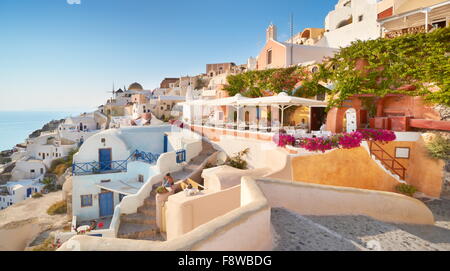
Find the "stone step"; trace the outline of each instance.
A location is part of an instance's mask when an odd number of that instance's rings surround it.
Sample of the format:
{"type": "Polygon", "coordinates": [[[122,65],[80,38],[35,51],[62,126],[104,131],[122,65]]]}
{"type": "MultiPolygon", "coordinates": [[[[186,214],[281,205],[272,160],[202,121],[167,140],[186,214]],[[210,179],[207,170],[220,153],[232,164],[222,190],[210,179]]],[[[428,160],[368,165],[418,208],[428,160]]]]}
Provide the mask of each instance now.
{"type": "Polygon", "coordinates": [[[125,223],[138,224],[152,225],[156,224],[156,220],[155,216],[149,215],[148,215],[145,213],[132,213],[134,214],[122,215],[121,218],[121,223],[125,223]]]}
{"type": "Polygon", "coordinates": [[[145,237],[139,240],[155,241],[160,241],[162,242],[167,240],[159,233],[157,233],[154,235],[149,237],[145,237]]]}
{"type": "Polygon", "coordinates": [[[118,232],[118,238],[133,239],[137,239],[142,240],[145,238],[149,238],[153,237],[159,233],[159,230],[158,230],[156,225],[135,224],[131,223],[124,223],[123,225],[122,223],[118,232]]]}
{"type": "Polygon", "coordinates": [[[380,161],[377,157],[374,156],[376,155],[372,155],[372,157],[374,160],[379,166],[384,168],[392,174],[394,178],[398,180],[399,181],[401,181],[402,180],[398,174],[397,174],[392,170],[388,167],[384,165],[384,163],[380,161]]]}
{"type": "Polygon", "coordinates": [[[144,202],[143,206],[150,207],[155,207],[156,205],[156,199],[154,198],[148,197],[150,198],[146,198],[144,201],[144,202]]]}
{"type": "Polygon", "coordinates": [[[138,207],[137,212],[137,213],[152,217],[156,216],[156,207],[154,206],[150,207],[144,206],[140,206],[142,207],[138,207]]]}

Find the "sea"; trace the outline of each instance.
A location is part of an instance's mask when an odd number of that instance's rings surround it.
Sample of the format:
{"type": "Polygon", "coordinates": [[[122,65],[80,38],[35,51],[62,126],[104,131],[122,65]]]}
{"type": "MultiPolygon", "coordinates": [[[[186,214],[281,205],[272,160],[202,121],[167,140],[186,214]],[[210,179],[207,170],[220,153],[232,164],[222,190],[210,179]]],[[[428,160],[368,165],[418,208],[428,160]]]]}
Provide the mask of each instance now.
{"type": "Polygon", "coordinates": [[[57,120],[80,114],[83,112],[73,111],[66,112],[58,111],[0,111],[0,151],[10,149],[19,143],[23,143],[33,131],[42,128],[43,125],[53,120],[57,120]]]}

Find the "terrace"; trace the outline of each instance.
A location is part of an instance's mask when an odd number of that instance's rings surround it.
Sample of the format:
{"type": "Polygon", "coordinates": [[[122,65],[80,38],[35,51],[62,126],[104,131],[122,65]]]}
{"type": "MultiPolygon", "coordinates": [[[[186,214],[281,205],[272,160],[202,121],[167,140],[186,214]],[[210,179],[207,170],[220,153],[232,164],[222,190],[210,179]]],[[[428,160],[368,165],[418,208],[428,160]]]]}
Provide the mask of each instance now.
{"type": "Polygon", "coordinates": [[[445,1],[431,6],[408,11],[398,14],[392,15],[392,8],[386,10],[379,14],[379,18],[378,22],[387,30],[384,34],[386,38],[394,38],[405,34],[422,33],[426,33],[434,29],[448,26],[446,17],[450,10],[450,1],[445,1]]]}
{"type": "Polygon", "coordinates": [[[325,115],[326,102],[322,101],[289,96],[285,93],[281,93],[275,96],[255,98],[249,98],[243,97],[239,94],[233,97],[210,100],[193,100],[182,103],[184,107],[189,107],[189,112],[187,122],[194,131],[206,133],[214,132],[218,134],[230,135],[270,140],[275,132],[276,133],[283,128],[288,134],[305,137],[322,134],[330,135],[330,133],[321,128],[325,115]]]}

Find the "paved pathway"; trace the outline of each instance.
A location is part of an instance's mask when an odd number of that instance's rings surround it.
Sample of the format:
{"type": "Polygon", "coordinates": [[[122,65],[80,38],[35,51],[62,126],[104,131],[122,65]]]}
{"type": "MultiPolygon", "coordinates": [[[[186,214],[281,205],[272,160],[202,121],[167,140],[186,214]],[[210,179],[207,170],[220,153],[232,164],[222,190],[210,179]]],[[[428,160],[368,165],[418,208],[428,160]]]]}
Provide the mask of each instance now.
{"type": "Polygon", "coordinates": [[[273,208],[271,217],[275,238],[275,250],[294,250],[298,251],[305,250],[369,250],[406,251],[435,251],[439,250],[450,251],[450,200],[432,200],[424,203],[433,211],[436,221],[435,225],[418,225],[386,223],[364,216],[302,216],[283,208],[273,208]]]}

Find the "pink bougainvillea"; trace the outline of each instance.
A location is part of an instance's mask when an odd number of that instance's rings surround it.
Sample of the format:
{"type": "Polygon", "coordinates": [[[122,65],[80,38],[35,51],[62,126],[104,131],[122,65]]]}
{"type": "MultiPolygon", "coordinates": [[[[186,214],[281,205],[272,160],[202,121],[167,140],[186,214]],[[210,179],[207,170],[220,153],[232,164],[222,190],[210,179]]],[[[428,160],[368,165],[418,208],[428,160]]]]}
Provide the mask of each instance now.
{"type": "Polygon", "coordinates": [[[363,129],[359,131],[363,136],[365,141],[366,140],[372,140],[376,141],[387,142],[393,141],[397,138],[394,132],[389,130],[368,129],[363,129]]]}
{"type": "Polygon", "coordinates": [[[273,140],[279,147],[284,147],[287,145],[293,145],[295,142],[295,137],[291,135],[283,133],[279,133],[274,135],[273,140]]]}
{"type": "Polygon", "coordinates": [[[360,132],[356,131],[357,132],[345,133],[338,135],[339,139],[339,144],[341,148],[348,149],[359,147],[363,139],[363,135],[360,132]]]}
{"type": "MultiPolygon", "coordinates": [[[[392,141],[396,139],[395,132],[387,130],[364,129],[353,132],[338,134],[324,137],[306,138],[299,138],[296,144],[297,147],[303,148],[309,151],[317,152],[318,151],[325,152],[325,151],[337,148],[349,149],[359,147],[363,140],[370,140],[383,142],[383,143],[392,141]]],[[[274,135],[273,140],[278,146],[283,147],[287,145],[293,145],[295,142],[295,138],[291,135],[282,133],[274,135]]]]}
{"type": "Polygon", "coordinates": [[[309,151],[318,151],[325,152],[326,150],[330,150],[334,148],[338,148],[339,147],[337,138],[335,137],[317,137],[315,138],[301,138],[299,141],[299,147],[304,148],[309,151]]]}

